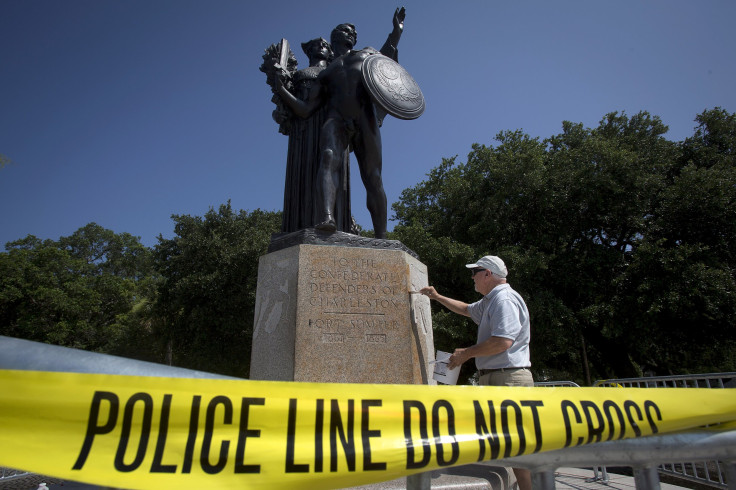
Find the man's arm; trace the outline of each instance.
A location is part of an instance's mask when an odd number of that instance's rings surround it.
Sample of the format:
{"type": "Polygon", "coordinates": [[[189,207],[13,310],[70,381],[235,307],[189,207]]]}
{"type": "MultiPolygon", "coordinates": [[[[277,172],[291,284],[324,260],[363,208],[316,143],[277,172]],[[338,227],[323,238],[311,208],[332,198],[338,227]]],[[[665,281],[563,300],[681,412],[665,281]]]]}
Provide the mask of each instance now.
{"type": "Polygon", "coordinates": [[[482,356],[492,356],[503,352],[509,349],[513,343],[511,339],[500,337],[494,337],[492,336],[484,341],[467,348],[456,349],[449,359],[448,368],[452,369],[459,366],[471,358],[482,356]]]}
{"type": "Polygon", "coordinates": [[[393,29],[380,51],[384,55],[393,59],[393,60],[398,62],[398,46],[403,30],[403,26],[405,18],[405,7],[396,8],[393,18],[393,29]]]}
{"type": "Polygon", "coordinates": [[[428,286],[421,289],[419,292],[429,298],[437,301],[453,312],[465,316],[470,316],[467,303],[444,296],[440,295],[433,286],[428,286]]]}

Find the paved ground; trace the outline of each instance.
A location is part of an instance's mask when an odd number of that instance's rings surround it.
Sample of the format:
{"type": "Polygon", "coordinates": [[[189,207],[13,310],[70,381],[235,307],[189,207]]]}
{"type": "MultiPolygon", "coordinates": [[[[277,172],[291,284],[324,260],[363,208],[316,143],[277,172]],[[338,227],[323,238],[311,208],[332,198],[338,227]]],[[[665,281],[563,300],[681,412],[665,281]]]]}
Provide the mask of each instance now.
{"type": "MultiPolygon", "coordinates": [[[[514,479],[502,468],[478,464],[453,468],[444,473],[433,472],[431,479],[431,489],[473,489],[516,490],[514,479]]],[[[633,477],[608,473],[608,483],[595,479],[592,469],[560,468],[555,475],[556,490],[566,490],[573,489],[577,490],[590,489],[605,490],[609,489],[618,490],[634,490],[635,486],[633,477]]],[[[36,490],[40,481],[46,481],[48,490],[105,490],[114,488],[67,481],[63,482],[34,475],[26,479],[15,481],[0,481],[0,490],[36,490]]],[[[354,488],[380,490],[393,490],[405,488],[405,478],[384,483],[354,488]]],[[[661,490],[681,490],[683,487],[661,483],[661,490]]]]}
{"type": "MultiPolygon", "coordinates": [[[[561,468],[556,472],[555,483],[556,490],[579,489],[600,489],[605,488],[625,490],[635,489],[634,478],[629,476],[608,473],[609,482],[595,481],[591,481],[593,475],[593,471],[587,469],[567,468],[561,468]]],[[[661,490],[681,490],[683,487],[673,485],[664,483],[660,483],[661,490]]]]}

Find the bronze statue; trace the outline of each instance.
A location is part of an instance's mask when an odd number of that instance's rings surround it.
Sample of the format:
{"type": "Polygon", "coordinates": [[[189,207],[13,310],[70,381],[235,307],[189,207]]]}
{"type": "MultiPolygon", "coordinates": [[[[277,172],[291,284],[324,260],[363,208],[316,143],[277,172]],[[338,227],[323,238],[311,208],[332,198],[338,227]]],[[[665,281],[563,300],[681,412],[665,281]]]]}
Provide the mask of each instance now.
{"type": "MultiPolygon", "coordinates": [[[[370,48],[354,51],[357,35],[353,24],[340,24],[331,33],[332,49],[336,58],[320,71],[306,98],[296,97],[290,90],[291,76],[284,70],[274,76],[275,93],[280,96],[282,102],[298,116],[305,119],[310,118],[321,109],[326,111],[325,119],[321,126],[319,136],[319,169],[316,182],[316,206],[318,214],[314,227],[322,231],[333,232],[341,228],[338,219],[338,199],[345,174],[345,155],[350,151],[354,152],[358,163],[362,180],[366,188],[368,209],[371,215],[376,238],[385,238],[387,226],[387,201],[382,182],[382,154],[380,130],[381,121],[386,112],[409,119],[419,116],[424,108],[423,98],[412,78],[396,63],[398,56],[397,46],[403,31],[405,10],[396,8],[393,18],[393,29],[380,51],[370,48]],[[385,66],[384,72],[402,75],[397,85],[408,94],[409,104],[416,109],[410,114],[397,113],[384,104],[377,106],[371,91],[372,85],[366,82],[365,77],[371,78],[371,72],[365,73],[364,64],[369,57],[381,55],[392,66],[385,66]],[[422,104],[419,110],[415,107],[420,99],[422,104]]],[[[385,82],[379,81],[381,87],[385,82]]]]}

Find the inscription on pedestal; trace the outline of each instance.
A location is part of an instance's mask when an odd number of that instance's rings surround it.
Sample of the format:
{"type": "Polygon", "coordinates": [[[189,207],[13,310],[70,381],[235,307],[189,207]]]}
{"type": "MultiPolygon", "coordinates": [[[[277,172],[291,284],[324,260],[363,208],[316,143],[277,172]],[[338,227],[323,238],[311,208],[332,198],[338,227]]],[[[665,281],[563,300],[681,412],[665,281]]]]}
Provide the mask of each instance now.
{"type": "MultiPolygon", "coordinates": [[[[389,379],[398,371],[406,371],[411,362],[397,366],[396,358],[412,359],[412,327],[409,303],[409,267],[402,253],[349,248],[314,247],[309,249],[308,258],[301,270],[300,290],[302,305],[299,338],[311,340],[311,350],[304,356],[310,358],[309,362],[300,363],[297,355],[297,372],[300,368],[310,372],[317,369],[328,369],[338,358],[345,361],[345,373],[334,373],[336,376],[345,374],[346,379],[374,380],[379,370],[385,370],[389,379]]],[[[411,372],[405,372],[398,379],[412,378],[411,372]]]]}
{"type": "Polygon", "coordinates": [[[333,256],[317,258],[309,272],[309,303],[313,317],[308,320],[309,326],[321,332],[321,341],[325,343],[353,343],[386,344],[391,331],[399,328],[399,321],[395,315],[407,306],[406,276],[394,270],[391,266],[375,259],[356,257],[350,258],[333,256]]]}

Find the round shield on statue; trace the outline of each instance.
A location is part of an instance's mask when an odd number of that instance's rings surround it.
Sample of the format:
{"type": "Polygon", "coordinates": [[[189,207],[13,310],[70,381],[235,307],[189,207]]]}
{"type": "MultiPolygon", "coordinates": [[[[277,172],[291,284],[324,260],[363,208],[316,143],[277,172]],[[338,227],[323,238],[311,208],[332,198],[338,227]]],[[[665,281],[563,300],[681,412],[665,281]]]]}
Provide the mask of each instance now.
{"type": "Polygon", "coordinates": [[[381,54],[377,53],[370,56],[363,62],[362,69],[363,83],[375,102],[387,112],[395,117],[408,120],[417,118],[424,112],[425,104],[423,95],[418,85],[407,71],[395,61],[381,54]]]}

